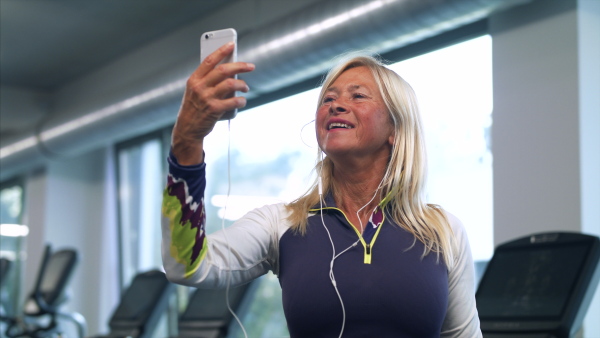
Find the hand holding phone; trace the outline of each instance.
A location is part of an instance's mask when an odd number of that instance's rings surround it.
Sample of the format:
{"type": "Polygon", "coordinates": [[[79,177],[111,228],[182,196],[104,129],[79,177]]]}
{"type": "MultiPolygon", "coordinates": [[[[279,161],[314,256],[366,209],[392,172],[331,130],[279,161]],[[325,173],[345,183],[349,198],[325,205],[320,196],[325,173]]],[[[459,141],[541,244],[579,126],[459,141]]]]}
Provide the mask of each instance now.
{"type": "Polygon", "coordinates": [[[173,130],[171,144],[173,153],[181,165],[192,165],[202,163],[203,159],[203,140],[213,129],[218,120],[234,118],[238,108],[244,107],[246,103],[245,97],[234,97],[235,91],[248,92],[248,87],[244,81],[239,79],[228,80],[236,74],[254,71],[255,66],[251,63],[243,62],[229,62],[235,60],[235,30],[224,30],[223,35],[221,31],[207,32],[201,36],[201,63],[187,80],[183,98],[173,130]],[[221,67],[215,67],[220,63],[228,62],[221,67]]]}
{"type": "MultiPolygon", "coordinates": [[[[234,49],[231,55],[222,60],[220,63],[231,63],[237,61],[237,33],[235,29],[229,28],[227,29],[217,30],[203,33],[201,37],[201,63],[209,55],[228,42],[234,42],[234,49]]],[[[237,113],[237,108],[224,113],[219,120],[229,120],[234,118],[237,113]]],[[[235,91],[234,93],[227,97],[231,97],[235,96],[235,91]]],[[[237,79],[237,74],[232,77],[237,79]]]]}

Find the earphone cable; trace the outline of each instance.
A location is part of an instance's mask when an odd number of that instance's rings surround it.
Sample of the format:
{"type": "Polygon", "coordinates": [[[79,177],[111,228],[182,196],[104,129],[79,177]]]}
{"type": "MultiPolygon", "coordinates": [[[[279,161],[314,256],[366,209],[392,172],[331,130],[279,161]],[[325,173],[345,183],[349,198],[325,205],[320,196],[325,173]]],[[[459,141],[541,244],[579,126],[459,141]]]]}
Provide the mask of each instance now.
{"type": "Polygon", "coordinates": [[[362,234],[364,230],[364,226],[360,217],[359,213],[373,201],[377,195],[377,194],[383,183],[383,179],[379,184],[372,198],[362,207],[356,212],[357,217],[359,221],[361,230],[359,234],[359,239],[347,248],[336,255],[335,246],[331,234],[324,221],[323,212],[323,193],[322,180],[323,158],[323,152],[322,149],[320,153],[321,157],[318,174],[318,188],[320,208],[320,216],[322,224],[326,231],[332,246],[333,255],[330,264],[329,276],[336,293],[339,299],[342,309],[342,325],[339,336],[341,338],[345,329],[346,313],[342,297],[338,289],[333,270],[335,261],[338,257],[357,245],[363,239],[362,234]]]}
{"type": "MultiPolygon", "coordinates": [[[[323,225],[328,235],[330,242],[332,246],[332,258],[330,263],[330,267],[329,276],[335,291],[339,299],[342,309],[342,326],[340,332],[339,338],[341,338],[343,334],[345,326],[345,318],[346,320],[345,307],[341,295],[339,292],[333,271],[334,262],[337,256],[336,257],[335,246],[331,234],[329,230],[325,224],[323,216],[323,207],[322,188],[321,177],[319,176],[318,180],[319,188],[319,192],[320,210],[321,208],[320,217],[323,225]]],[[[343,251],[343,252],[347,251],[349,248],[343,251]]]]}
{"type": "MultiPolygon", "coordinates": [[[[328,235],[330,242],[332,246],[332,258],[330,262],[330,267],[329,276],[335,291],[337,295],[341,305],[342,311],[342,324],[339,336],[341,338],[343,334],[345,327],[346,315],[344,303],[340,293],[338,289],[333,270],[334,262],[337,256],[336,255],[335,246],[331,234],[324,221],[323,212],[323,197],[322,176],[323,156],[323,152],[321,152],[321,162],[319,167],[318,180],[318,188],[320,208],[320,217],[323,225],[328,235]]],[[[349,248],[343,251],[343,252],[347,251],[349,248]]]]}
{"type": "Polygon", "coordinates": [[[231,120],[228,120],[228,137],[227,160],[227,173],[228,185],[227,192],[222,220],[222,228],[228,250],[227,259],[227,266],[229,271],[226,275],[226,304],[229,311],[235,319],[240,326],[245,338],[248,338],[248,336],[244,326],[241,321],[232,308],[230,304],[229,294],[231,278],[230,274],[231,272],[230,260],[231,258],[231,248],[225,228],[225,217],[226,215],[228,202],[231,190],[231,160],[230,156],[231,150],[231,120]]]}

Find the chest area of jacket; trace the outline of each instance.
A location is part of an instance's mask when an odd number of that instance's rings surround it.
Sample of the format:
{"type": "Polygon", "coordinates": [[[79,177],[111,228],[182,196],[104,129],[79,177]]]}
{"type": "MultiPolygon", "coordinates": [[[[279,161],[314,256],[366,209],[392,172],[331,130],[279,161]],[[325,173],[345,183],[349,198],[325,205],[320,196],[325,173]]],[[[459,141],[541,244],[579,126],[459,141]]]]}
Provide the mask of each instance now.
{"type": "Polygon", "coordinates": [[[332,317],[341,316],[340,303],[331,279],[331,263],[334,256],[340,254],[333,261],[333,277],[344,302],[347,315],[356,321],[354,325],[366,324],[389,325],[392,330],[417,333],[425,325],[434,331],[441,327],[446,310],[448,298],[448,287],[447,270],[440,257],[439,263],[435,254],[431,253],[423,258],[423,245],[408,232],[386,220],[382,225],[377,237],[371,248],[371,258],[369,264],[365,263],[365,247],[354,230],[332,215],[324,217],[330,238],[318,215],[310,218],[307,232],[304,236],[288,231],[280,238],[280,270],[279,277],[283,292],[284,310],[290,326],[298,315],[303,321],[310,319],[315,325],[321,320],[323,325],[328,325],[325,318],[335,321],[332,317]]]}

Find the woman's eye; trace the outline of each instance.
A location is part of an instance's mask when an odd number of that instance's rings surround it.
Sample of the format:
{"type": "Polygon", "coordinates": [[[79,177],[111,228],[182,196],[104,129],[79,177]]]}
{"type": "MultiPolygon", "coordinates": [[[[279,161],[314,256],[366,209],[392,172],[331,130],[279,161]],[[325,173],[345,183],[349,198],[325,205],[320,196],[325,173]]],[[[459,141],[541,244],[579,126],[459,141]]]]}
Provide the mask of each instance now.
{"type": "Polygon", "coordinates": [[[359,93],[357,93],[353,94],[353,97],[356,98],[366,98],[367,96],[363,94],[359,93]]]}
{"type": "Polygon", "coordinates": [[[325,103],[332,102],[333,100],[333,98],[331,97],[326,97],[323,99],[323,103],[325,103]]]}

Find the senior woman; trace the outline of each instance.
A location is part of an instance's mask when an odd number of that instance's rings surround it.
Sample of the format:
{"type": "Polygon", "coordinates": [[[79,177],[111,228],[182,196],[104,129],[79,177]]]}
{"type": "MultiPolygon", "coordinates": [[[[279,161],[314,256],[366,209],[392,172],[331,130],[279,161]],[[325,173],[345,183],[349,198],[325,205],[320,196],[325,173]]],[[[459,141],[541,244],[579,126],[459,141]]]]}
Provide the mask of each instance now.
{"type": "Polygon", "coordinates": [[[474,295],[474,271],[467,237],[460,220],[437,206],[426,204],[423,197],[426,168],[423,134],[415,96],[409,85],[399,76],[371,56],[359,56],[345,60],[331,70],[324,81],[316,113],[316,135],[320,150],[316,171],[319,177],[307,193],[291,203],[270,205],[253,210],[226,229],[210,235],[205,235],[203,139],[208,135],[223,112],[246,105],[243,97],[225,98],[234,91],[249,91],[243,80],[230,79],[232,75],[254,70],[254,65],[242,62],[217,65],[234,47],[226,44],[205,60],[189,78],[181,107],[173,132],[168,181],[163,198],[163,262],[168,278],[173,282],[196,287],[223,287],[230,281],[233,286],[246,283],[270,271],[278,276],[282,289],[284,310],[291,337],[481,337],[474,295]]]}

